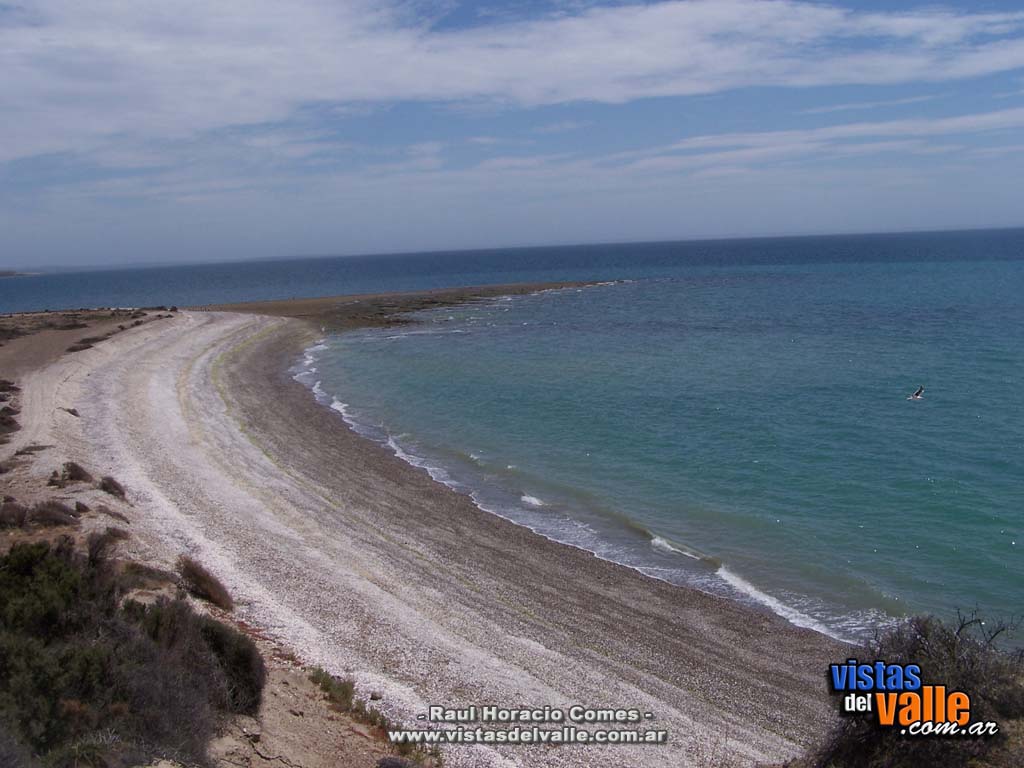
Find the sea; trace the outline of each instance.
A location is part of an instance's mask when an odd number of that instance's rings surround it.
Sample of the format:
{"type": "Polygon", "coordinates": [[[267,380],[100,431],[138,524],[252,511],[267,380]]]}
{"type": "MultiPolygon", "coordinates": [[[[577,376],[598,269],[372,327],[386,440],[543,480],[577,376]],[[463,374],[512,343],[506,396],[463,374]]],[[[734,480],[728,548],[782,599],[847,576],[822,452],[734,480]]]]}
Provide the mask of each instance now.
{"type": "Polygon", "coordinates": [[[984,231],[626,244],[262,261],[228,264],[66,272],[0,279],[0,312],[84,306],[194,305],[220,302],[520,282],[588,280],[599,284],[488,300],[416,313],[416,324],[327,335],[295,360],[293,374],[355,429],[492,513],[657,578],[766,608],[796,624],[849,640],[863,639],[900,616],[978,611],[991,620],[1020,612],[1024,586],[1024,230],[984,231]]]}

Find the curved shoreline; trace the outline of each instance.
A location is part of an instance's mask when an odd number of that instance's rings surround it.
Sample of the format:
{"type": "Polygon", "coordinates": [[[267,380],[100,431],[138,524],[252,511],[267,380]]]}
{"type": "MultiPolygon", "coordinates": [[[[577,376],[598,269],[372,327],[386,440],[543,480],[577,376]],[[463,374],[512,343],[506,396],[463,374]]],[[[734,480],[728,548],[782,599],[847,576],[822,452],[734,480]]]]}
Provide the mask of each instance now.
{"type": "MultiPolygon", "coordinates": [[[[654,579],[628,567],[600,559],[586,551],[547,539],[517,524],[479,509],[470,499],[432,480],[424,470],[415,468],[349,428],[339,414],[315,401],[308,389],[286,372],[300,350],[304,329],[281,329],[238,362],[233,385],[276,377],[274,399],[289,413],[303,412],[305,425],[316,424],[320,458],[326,446],[369,463],[360,478],[372,492],[388,488],[399,497],[386,506],[403,534],[427,537],[433,525],[409,507],[436,503],[440,524],[459,523],[460,545],[457,559],[441,537],[419,550],[433,563],[448,561],[457,572],[472,574],[476,592],[481,590],[481,579],[493,596],[485,613],[505,631],[509,618],[493,616],[493,604],[536,603],[532,619],[564,610],[562,602],[575,604],[575,620],[557,627],[558,640],[573,645],[573,634],[592,643],[611,629],[603,612],[617,616],[616,654],[602,653],[601,665],[662,678],[654,688],[665,685],[678,690],[659,698],[685,717],[673,723],[676,735],[689,730],[692,741],[683,752],[667,749],[657,762],[649,748],[627,765],[678,765],[690,757],[695,764],[739,764],[790,757],[817,738],[820,725],[833,711],[819,671],[844,648],[812,631],[796,628],[774,614],[654,579]],[[721,728],[748,730],[733,718],[742,711],[741,720],[759,708],[773,722],[771,738],[757,726],[712,758],[700,754],[720,737],[721,728]],[[488,564],[488,557],[498,548],[513,561],[503,579],[488,564]],[[645,646],[664,663],[640,665],[628,646],[645,646]],[[704,672],[691,679],[661,670],[679,663],[704,672]],[[659,610],[631,615],[631,604],[659,600],[659,610]],[[551,573],[524,585],[523,565],[551,573]],[[649,633],[663,634],[672,626],[679,628],[677,638],[652,640],[649,633]],[[791,742],[776,729],[784,722],[798,734],[791,742]],[[745,694],[742,679],[747,674],[758,679],[745,694]],[[730,716],[715,710],[709,699],[732,711],[730,716]],[[697,707],[692,688],[701,690],[697,707]],[[556,594],[537,599],[547,588],[556,594]],[[748,668],[752,654],[762,656],[748,668]],[[770,678],[780,690],[764,683],[770,678]]],[[[589,695],[610,706],[622,681],[605,679],[604,684],[591,687],[589,695]]],[[[549,651],[552,627],[542,620],[525,638],[549,651]]],[[[284,420],[264,413],[259,428],[263,436],[279,434],[284,420]]],[[[260,422],[260,415],[251,411],[259,396],[254,392],[248,406],[250,423],[260,422]]],[[[598,756],[585,747],[576,759],[563,764],[581,766],[584,756],[598,756]]],[[[290,449],[282,440],[271,453],[282,455],[290,449]]],[[[308,455],[294,469],[310,466],[317,458],[308,455]]],[[[455,586],[451,582],[434,586],[442,594],[455,586]]],[[[491,651],[499,659],[503,651],[501,643],[491,651]]],[[[623,754],[619,748],[601,758],[623,754]]]]}
{"type": "MultiPolygon", "coordinates": [[[[585,545],[543,530],[511,513],[488,507],[478,496],[480,487],[450,480],[451,467],[412,453],[393,434],[382,427],[373,428],[359,422],[351,413],[349,404],[340,400],[335,393],[326,392],[321,386],[322,382],[315,373],[319,359],[314,354],[326,348],[326,338],[319,338],[300,350],[302,362],[293,362],[288,369],[294,379],[305,386],[318,403],[340,414],[347,427],[365,439],[385,447],[394,455],[413,468],[427,472],[435,482],[471,499],[479,509],[522,527],[552,542],[581,550],[598,558],[635,571],[655,580],[729,599],[772,612],[795,626],[815,631],[841,643],[856,644],[856,639],[842,634],[836,629],[763,591],[726,567],[720,560],[664,538],[636,520],[625,518],[630,529],[643,535],[646,542],[655,547],[713,566],[715,575],[733,592],[729,595],[725,590],[705,589],[695,584],[661,577],[642,564],[632,564],[606,556],[585,545]]],[[[542,500],[525,495],[520,501],[535,507],[545,506],[542,500]]]]}
{"type": "Polygon", "coordinates": [[[654,713],[656,727],[670,730],[669,745],[653,747],[449,748],[446,765],[615,766],[748,765],[792,758],[816,741],[834,710],[825,688],[824,669],[845,651],[829,639],[770,614],[654,579],[546,538],[486,512],[351,430],[336,413],[316,402],[286,369],[313,335],[309,325],[295,320],[213,312],[183,314],[171,323],[126,334],[36,374],[58,384],[47,406],[77,404],[90,418],[51,424],[71,450],[121,477],[136,508],[137,527],[157,560],[186,549],[199,555],[238,595],[241,615],[333,671],[351,673],[365,691],[380,691],[389,713],[410,724],[428,705],[635,706],[654,713]]]}

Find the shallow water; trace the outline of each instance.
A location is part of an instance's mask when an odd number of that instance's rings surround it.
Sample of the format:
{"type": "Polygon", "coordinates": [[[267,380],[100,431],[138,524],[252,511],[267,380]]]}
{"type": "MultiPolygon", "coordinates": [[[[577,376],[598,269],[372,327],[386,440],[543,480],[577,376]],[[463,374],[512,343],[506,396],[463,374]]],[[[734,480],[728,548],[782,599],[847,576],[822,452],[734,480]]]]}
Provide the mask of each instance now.
{"type": "Polygon", "coordinates": [[[798,623],[852,638],[903,612],[980,608],[990,614],[1018,611],[1024,589],[1024,397],[1019,387],[1024,367],[1024,230],[566,247],[88,271],[0,279],[0,312],[62,307],[180,305],[494,283],[566,280],[630,281],[422,313],[422,325],[360,332],[333,338],[307,356],[305,381],[363,431],[472,497],[485,508],[650,574],[768,606],[798,623]],[[919,403],[904,398],[921,383],[927,390],[919,403]]]}
{"type": "Polygon", "coordinates": [[[1016,612],[1024,590],[1024,399],[1017,385],[1024,373],[1024,262],[972,258],[955,261],[862,261],[678,266],[676,274],[586,289],[543,293],[421,313],[422,325],[364,331],[330,338],[310,356],[308,381],[355,425],[491,510],[548,535],[664,578],[765,605],[795,622],[847,638],[861,636],[882,620],[911,611],[948,612],[978,607],[989,615],[1016,612]],[[906,400],[919,383],[927,387],[922,401],[906,400]]]}

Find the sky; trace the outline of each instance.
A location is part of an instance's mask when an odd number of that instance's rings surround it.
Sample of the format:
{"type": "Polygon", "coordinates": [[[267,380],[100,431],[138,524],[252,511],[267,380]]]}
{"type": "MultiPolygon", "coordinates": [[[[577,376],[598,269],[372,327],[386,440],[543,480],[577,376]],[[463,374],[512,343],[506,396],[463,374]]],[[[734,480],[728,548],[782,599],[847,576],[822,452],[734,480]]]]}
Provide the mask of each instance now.
{"type": "Polygon", "coordinates": [[[0,268],[157,263],[572,243],[1012,226],[1024,224],[1024,1],[929,4],[873,1],[705,0],[655,2],[391,0],[83,0],[0,0],[0,268]]]}

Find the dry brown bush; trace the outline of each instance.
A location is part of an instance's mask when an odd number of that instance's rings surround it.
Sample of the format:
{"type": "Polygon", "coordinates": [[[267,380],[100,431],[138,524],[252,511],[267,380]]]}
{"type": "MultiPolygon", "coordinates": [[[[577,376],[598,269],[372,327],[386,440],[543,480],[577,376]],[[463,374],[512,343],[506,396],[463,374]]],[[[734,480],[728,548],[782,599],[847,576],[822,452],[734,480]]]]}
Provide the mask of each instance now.
{"type": "Polygon", "coordinates": [[[3,503],[0,507],[0,528],[16,528],[24,526],[28,512],[28,507],[13,501],[3,503]]]}
{"type": "Polygon", "coordinates": [[[234,604],[229,592],[219,580],[194,559],[186,555],[181,555],[177,562],[177,569],[182,579],[182,583],[186,590],[195,596],[205,600],[225,610],[233,610],[234,604]]]}
{"type": "Polygon", "coordinates": [[[69,461],[64,463],[62,471],[62,477],[68,482],[93,482],[93,476],[79,464],[73,461],[69,461]]]}
{"type": "Polygon", "coordinates": [[[78,521],[73,509],[58,500],[50,500],[37,503],[30,509],[26,519],[27,524],[43,527],[70,525],[77,525],[78,521]]]}
{"type": "Polygon", "coordinates": [[[104,476],[99,483],[99,488],[107,493],[123,500],[127,496],[124,487],[115,479],[111,476],[104,476]]]}

